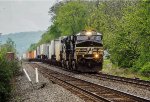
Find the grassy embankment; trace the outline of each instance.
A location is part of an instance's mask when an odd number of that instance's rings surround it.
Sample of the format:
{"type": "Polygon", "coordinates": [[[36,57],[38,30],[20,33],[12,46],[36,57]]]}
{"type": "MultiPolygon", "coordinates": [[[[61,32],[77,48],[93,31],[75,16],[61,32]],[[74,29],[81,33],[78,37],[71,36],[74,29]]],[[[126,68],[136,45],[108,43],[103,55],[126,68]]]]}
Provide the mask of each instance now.
{"type": "Polygon", "coordinates": [[[140,78],[142,80],[149,80],[150,82],[150,77],[143,76],[143,75],[138,72],[135,72],[131,69],[133,68],[120,68],[113,64],[112,64],[110,60],[106,59],[105,61],[104,59],[104,63],[102,72],[107,73],[113,75],[114,75],[130,78],[140,78]]]}

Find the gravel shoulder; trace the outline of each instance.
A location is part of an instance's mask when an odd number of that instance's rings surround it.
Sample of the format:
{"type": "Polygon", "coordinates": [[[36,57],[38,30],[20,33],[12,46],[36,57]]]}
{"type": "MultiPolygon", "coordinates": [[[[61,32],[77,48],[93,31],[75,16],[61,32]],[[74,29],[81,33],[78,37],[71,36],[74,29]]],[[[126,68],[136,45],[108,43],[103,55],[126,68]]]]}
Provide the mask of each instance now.
{"type": "Polygon", "coordinates": [[[15,85],[14,89],[12,93],[12,97],[10,101],[11,102],[84,102],[84,101],[75,95],[73,94],[69,91],[58,85],[53,83],[46,78],[44,77],[39,73],[39,81],[38,85],[35,81],[35,71],[30,65],[23,63],[23,66],[21,67],[25,68],[30,77],[32,81],[32,83],[29,82],[25,74],[23,72],[23,74],[16,77],[15,85]]]}
{"type": "Polygon", "coordinates": [[[55,71],[56,71],[72,76],[76,78],[77,78],[88,81],[89,82],[90,82],[104,86],[109,87],[109,88],[121,91],[127,93],[137,96],[150,100],[150,91],[146,90],[147,89],[143,89],[136,87],[132,86],[128,84],[123,84],[125,83],[121,84],[120,82],[118,83],[114,81],[114,82],[106,80],[103,80],[91,78],[84,76],[80,74],[77,74],[69,72],[66,71],[58,68],[56,68],[52,66],[50,66],[42,63],[40,64],[46,67],[55,71]]]}

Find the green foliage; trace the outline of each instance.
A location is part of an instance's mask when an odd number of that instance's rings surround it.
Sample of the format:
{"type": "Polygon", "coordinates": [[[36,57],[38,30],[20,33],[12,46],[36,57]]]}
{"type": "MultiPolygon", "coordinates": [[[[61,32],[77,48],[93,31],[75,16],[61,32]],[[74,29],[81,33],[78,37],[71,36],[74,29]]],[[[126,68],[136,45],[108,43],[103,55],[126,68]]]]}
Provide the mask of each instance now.
{"type": "Polygon", "coordinates": [[[63,34],[63,35],[74,34],[78,33],[79,31],[84,29],[86,25],[86,19],[88,16],[87,5],[84,4],[84,2],[78,1],[72,1],[70,2],[69,2],[59,7],[56,14],[57,14],[56,19],[55,17],[55,21],[58,25],[60,30],[63,34]]]}
{"type": "Polygon", "coordinates": [[[28,51],[32,51],[36,49],[37,48],[37,44],[35,43],[33,44],[31,44],[28,50],[28,51]]]}
{"type": "Polygon", "coordinates": [[[8,38],[6,42],[6,44],[0,45],[0,52],[1,56],[4,55],[2,56],[6,56],[6,52],[12,52],[16,53],[15,45],[14,41],[11,40],[13,39],[8,38]]]}
{"type": "Polygon", "coordinates": [[[111,43],[108,43],[108,48],[111,55],[111,58],[112,62],[122,67],[134,67],[135,70],[139,70],[144,64],[145,63],[150,61],[149,57],[150,55],[150,48],[149,43],[150,39],[149,32],[149,24],[148,26],[150,19],[149,21],[150,14],[149,16],[148,10],[149,4],[146,3],[148,2],[136,2],[138,3],[134,3],[134,5],[129,5],[123,9],[123,15],[116,23],[115,21],[114,25],[117,28],[111,31],[114,33],[113,37],[110,37],[110,39],[111,43]]]}
{"type": "Polygon", "coordinates": [[[141,73],[145,76],[146,76],[150,77],[150,62],[145,63],[144,65],[140,70],[141,73]]]}
{"type": "Polygon", "coordinates": [[[9,98],[11,90],[11,83],[10,83],[13,76],[18,70],[19,66],[18,67],[18,62],[14,60],[15,61],[7,61],[5,57],[6,57],[6,53],[9,52],[15,52],[16,50],[15,51],[15,46],[14,42],[10,39],[8,39],[7,43],[3,45],[0,46],[0,50],[1,48],[0,53],[0,102],[7,102],[9,98]]]}
{"type": "Polygon", "coordinates": [[[61,33],[59,29],[58,28],[57,24],[55,24],[49,27],[47,32],[42,35],[42,38],[37,45],[39,45],[43,43],[48,43],[53,39],[55,39],[59,37],[60,35],[61,37],[61,33]]]}

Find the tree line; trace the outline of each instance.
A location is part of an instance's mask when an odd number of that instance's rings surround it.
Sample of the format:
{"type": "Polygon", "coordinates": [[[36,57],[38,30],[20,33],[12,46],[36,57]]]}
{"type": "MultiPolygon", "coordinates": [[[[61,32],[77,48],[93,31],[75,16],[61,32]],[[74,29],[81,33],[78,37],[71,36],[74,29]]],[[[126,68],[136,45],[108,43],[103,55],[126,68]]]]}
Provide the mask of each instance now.
{"type": "Polygon", "coordinates": [[[150,1],[148,0],[135,0],[131,1],[125,0],[115,0],[107,1],[96,0],[84,1],[78,0],[74,1],[70,0],[71,1],[64,1],[57,3],[50,8],[49,13],[49,14],[53,16],[51,18],[52,24],[42,36],[42,39],[38,42],[40,43],[32,45],[33,50],[37,46],[43,43],[47,43],[51,40],[60,37],[58,36],[70,35],[75,34],[84,29],[93,29],[103,34],[103,39],[104,49],[108,51],[110,55],[110,59],[113,64],[115,64],[120,67],[125,68],[131,68],[135,71],[140,72],[147,76],[150,76],[150,21],[150,1]]]}

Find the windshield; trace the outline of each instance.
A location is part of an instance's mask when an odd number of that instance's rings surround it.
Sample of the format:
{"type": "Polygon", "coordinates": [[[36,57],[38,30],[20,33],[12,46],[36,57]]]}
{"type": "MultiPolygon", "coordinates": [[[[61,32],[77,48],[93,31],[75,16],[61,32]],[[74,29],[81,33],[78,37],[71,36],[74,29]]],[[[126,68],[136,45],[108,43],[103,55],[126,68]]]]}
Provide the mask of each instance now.
{"type": "Polygon", "coordinates": [[[84,35],[80,35],[78,36],[77,37],[77,41],[82,41],[87,40],[94,41],[101,42],[101,36],[99,35],[88,36],[84,35]]]}

